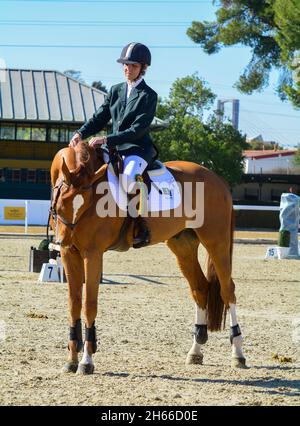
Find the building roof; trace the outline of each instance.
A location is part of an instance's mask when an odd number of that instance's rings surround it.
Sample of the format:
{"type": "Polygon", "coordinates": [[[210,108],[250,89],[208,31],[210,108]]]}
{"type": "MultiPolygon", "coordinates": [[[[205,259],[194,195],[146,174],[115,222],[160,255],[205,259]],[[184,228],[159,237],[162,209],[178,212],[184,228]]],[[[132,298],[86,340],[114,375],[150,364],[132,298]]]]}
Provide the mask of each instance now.
{"type": "Polygon", "coordinates": [[[275,157],[274,158],[278,157],[289,156],[290,156],[295,154],[297,150],[296,149],[292,149],[290,150],[275,150],[277,151],[271,150],[247,150],[243,152],[244,157],[247,159],[262,159],[275,157]]]}
{"type": "MultiPolygon", "coordinates": [[[[49,70],[7,69],[0,69],[0,120],[11,121],[62,122],[76,124],[81,124],[88,120],[103,103],[107,93],[80,82],[67,75],[57,71],[49,70]]],[[[160,130],[167,127],[167,123],[155,117],[151,125],[151,130],[160,130]]]]}
{"type": "Polygon", "coordinates": [[[76,122],[80,123],[86,121],[104,101],[105,93],[97,89],[81,83],[66,75],[57,71],[41,70],[11,69],[1,70],[0,89],[0,120],[26,120],[35,121],[76,122]]]}

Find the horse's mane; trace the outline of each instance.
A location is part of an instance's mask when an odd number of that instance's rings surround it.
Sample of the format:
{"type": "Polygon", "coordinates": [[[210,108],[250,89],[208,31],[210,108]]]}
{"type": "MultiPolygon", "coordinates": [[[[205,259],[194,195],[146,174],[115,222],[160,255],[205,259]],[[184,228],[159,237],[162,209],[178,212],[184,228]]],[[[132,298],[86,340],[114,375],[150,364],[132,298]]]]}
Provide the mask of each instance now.
{"type": "Polygon", "coordinates": [[[84,181],[89,180],[93,177],[96,170],[97,156],[94,148],[91,148],[86,142],[81,142],[76,145],[74,149],[75,151],[76,167],[72,174],[72,182],[73,186],[77,187],[81,185],[84,181]]]}

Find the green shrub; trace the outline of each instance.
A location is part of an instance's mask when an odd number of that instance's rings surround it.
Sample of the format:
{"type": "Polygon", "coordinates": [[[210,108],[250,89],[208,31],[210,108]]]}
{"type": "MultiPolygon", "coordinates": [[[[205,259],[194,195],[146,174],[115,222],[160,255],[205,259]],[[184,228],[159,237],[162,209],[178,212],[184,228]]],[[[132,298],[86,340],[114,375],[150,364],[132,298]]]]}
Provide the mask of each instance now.
{"type": "Polygon", "coordinates": [[[281,247],[289,247],[290,245],[290,232],[286,230],[282,230],[279,232],[278,245],[281,247]]]}
{"type": "Polygon", "coordinates": [[[41,241],[38,247],[38,250],[48,250],[48,246],[50,242],[49,240],[45,239],[41,241]]]}

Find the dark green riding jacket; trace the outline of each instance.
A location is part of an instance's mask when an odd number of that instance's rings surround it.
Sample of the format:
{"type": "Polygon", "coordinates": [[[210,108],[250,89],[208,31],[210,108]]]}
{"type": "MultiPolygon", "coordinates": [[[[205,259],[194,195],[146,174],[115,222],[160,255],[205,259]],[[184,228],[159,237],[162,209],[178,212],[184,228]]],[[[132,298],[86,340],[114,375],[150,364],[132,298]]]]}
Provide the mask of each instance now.
{"type": "Polygon", "coordinates": [[[103,145],[104,149],[111,148],[115,148],[119,151],[121,155],[138,155],[150,163],[153,153],[153,149],[152,140],[149,134],[150,125],[154,117],[157,103],[157,94],[142,80],[140,84],[135,87],[128,99],[126,99],[127,87],[127,82],[113,86],[104,102],[95,113],[92,118],[88,121],[78,130],[84,139],[101,131],[108,123],[112,118],[112,131],[107,137],[107,146],[103,145]]]}

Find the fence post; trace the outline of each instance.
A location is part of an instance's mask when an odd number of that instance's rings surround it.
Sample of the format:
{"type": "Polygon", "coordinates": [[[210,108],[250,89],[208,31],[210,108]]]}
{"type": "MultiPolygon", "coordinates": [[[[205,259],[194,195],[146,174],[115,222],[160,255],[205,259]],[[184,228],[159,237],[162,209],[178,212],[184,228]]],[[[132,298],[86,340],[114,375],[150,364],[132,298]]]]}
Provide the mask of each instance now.
{"type": "Polygon", "coordinates": [[[25,234],[29,233],[28,232],[28,200],[25,200],[25,234]]]}

